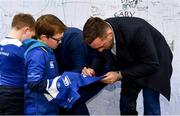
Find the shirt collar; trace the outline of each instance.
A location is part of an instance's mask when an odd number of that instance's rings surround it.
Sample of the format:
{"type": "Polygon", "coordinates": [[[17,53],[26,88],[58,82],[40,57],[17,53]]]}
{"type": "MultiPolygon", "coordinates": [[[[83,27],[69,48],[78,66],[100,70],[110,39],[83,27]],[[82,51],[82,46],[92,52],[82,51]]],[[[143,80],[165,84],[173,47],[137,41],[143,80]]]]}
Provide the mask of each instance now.
{"type": "Polygon", "coordinates": [[[23,44],[22,43],[20,40],[10,37],[6,36],[8,37],[5,37],[1,42],[0,40],[0,45],[6,45],[11,44],[15,45],[19,47],[23,44]]]}
{"type": "Polygon", "coordinates": [[[115,56],[116,54],[116,41],[114,31],[111,25],[107,22],[107,23],[110,27],[112,29],[113,35],[113,45],[111,49],[111,51],[115,56]]]}

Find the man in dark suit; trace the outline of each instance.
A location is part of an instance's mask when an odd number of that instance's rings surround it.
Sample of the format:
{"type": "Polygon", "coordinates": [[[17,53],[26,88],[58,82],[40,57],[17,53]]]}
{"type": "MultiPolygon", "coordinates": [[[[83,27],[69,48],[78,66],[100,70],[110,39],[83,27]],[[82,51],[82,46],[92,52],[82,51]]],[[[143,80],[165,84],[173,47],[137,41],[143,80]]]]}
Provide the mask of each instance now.
{"type": "Polygon", "coordinates": [[[68,27],[66,31],[65,31],[60,44],[58,46],[56,50],[55,49],[55,54],[57,59],[60,73],[61,75],[64,71],[68,71],[79,72],[79,74],[85,65],[86,61],[86,47],[82,40],[83,37],[82,32],[80,29],[72,27],[68,27]]]}
{"type": "MultiPolygon", "coordinates": [[[[61,42],[55,50],[55,55],[57,60],[59,71],[60,75],[61,74],[65,71],[69,71],[81,73],[82,70],[86,63],[86,47],[82,40],[83,37],[82,32],[80,29],[72,27],[67,27],[67,29],[64,33],[61,42]]],[[[59,113],[61,115],[89,115],[89,112],[85,103],[85,102],[80,99],[75,104],[70,110],[64,108],[60,108],[59,113]]]]}
{"type": "MultiPolygon", "coordinates": [[[[96,69],[97,66],[92,64],[97,61],[95,60],[97,59],[98,61],[99,54],[95,52],[97,51],[95,50],[90,48],[85,44],[83,42],[83,37],[82,32],[80,29],[72,27],[67,27],[67,30],[65,31],[61,40],[61,42],[55,50],[55,54],[57,61],[60,75],[63,74],[64,71],[69,71],[81,73],[83,67],[88,66],[92,68],[92,69],[96,69]]],[[[100,91],[106,84],[105,84],[101,82],[96,82],[96,83],[89,85],[85,87],[80,88],[79,92],[81,96],[81,97],[70,110],[64,108],[60,108],[59,113],[59,114],[66,115],[89,115],[89,112],[87,107],[85,103],[88,100],[100,91]]],[[[97,69],[96,76],[104,74],[105,70],[107,73],[108,67],[106,63],[105,65],[105,69],[101,70],[102,69],[98,70],[97,69]]]]}
{"type": "MultiPolygon", "coordinates": [[[[160,93],[170,100],[170,79],[172,72],[172,54],[170,49],[165,39],[162,34],[151,25],[144,20],[139,18],[131,17],[122,17],[110,18],[103,20],[97,17],[91,17],[86,22],[83,29],[84,41],[89,44],[89,46],[97,50],[110,62],[112,70],[104,75],[105,76],[102,82],[111,84],[119,80],[122,82],[121,89],[120,107],[120,111],[122,115],[132,114],[135,115],[137,114],[136,107],[136,103],[137,97],[140,91],[143,90],[144,104],[144,115],[161,115],[160,108],[159,97],[160,93]]],[[[84,68],[82,72],[88,75],[92,75],[96,71],[89,68],[84,68]]]]}

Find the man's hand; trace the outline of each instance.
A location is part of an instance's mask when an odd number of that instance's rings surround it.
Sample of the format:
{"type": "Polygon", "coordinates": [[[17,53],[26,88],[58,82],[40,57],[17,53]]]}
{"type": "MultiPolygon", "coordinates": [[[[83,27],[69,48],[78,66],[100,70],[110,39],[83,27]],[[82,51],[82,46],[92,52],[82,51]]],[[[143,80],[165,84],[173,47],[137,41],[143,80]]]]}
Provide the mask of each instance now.
{"type": "Polygon", "coordinates": [[[93,69],[84,67],[82,71],[82,74],[89,76],[95,76],[95,71],[93,69]]]}
{"type": "Polygon", "coordinates": [[[103,76],[105,77],[101,80],[101,82],[109,84],[112,84],[116,82],[117,81],[122,79],[122,76],[120,72],[114,71],[116,72],[112,71],[107,73],[103,76]]]}

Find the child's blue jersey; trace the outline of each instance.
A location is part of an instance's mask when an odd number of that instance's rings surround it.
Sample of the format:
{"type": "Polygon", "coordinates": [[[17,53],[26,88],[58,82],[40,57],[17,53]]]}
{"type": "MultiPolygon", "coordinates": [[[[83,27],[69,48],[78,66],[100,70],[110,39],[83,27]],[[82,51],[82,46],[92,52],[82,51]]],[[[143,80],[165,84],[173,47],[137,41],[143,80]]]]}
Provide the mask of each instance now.
{"type": "Polygon", "coordinates": [[[23,56],[25,50],[22,45],[22,42],[16,39],[8,37],[7,37],[0,41],[0,85],[7,86],[18,87],[23,88],[24,84],[25,71],[24,56],[24,54],[23,56]]]}
{"type": "MultiPolygon", "coordinates": [[[[52,79],[58,76],[58,71],[56,62],[54,54],[52,49],[51,49],[44,44],[38,41],[34,40],[32,40],[32,43],[33,43],[25,53],[25,57],[26,69],[27,77],[25,81],[25,114],[34,115],[49,114],[57,114],[58,110],[58,106],[55,104],[50,103],[45,97],[43,92],[36,91],[36,88],[34,91],[31,87],[35,85],[38,85],[38,82],[43,81],[48,79],[52,79]]],[[[29,42],[30,43],[31,45],[31,42],[29,42]]]]}

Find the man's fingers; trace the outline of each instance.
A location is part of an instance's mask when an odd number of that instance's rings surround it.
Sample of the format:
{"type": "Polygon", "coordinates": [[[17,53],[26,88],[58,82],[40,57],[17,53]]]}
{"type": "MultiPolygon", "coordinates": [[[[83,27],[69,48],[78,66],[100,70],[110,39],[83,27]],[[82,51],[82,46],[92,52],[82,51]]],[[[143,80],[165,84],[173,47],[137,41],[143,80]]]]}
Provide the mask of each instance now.
{"type": "Polygon", "coordinates": [[[107,75],[103,75],[106,76],[100,81],[107,84],[114,84],[112,83],[116,82],[116,78],[109,74],[105,74],[107,75]],[[108,75],[110,76],[107,76],[108,75]]]}
{"type": "Polygon", "coordinates": [[[84,67],[82,71],[83,74],[90,76],[92,76],[92,71],[88,68],[84,67]]]}
{"type": "Polygon", "coordinates": [[[108,77],[104,75],[104,77],[105,78],[101,79],[101,82],[109,84],[109,78],[108,77]]]}

